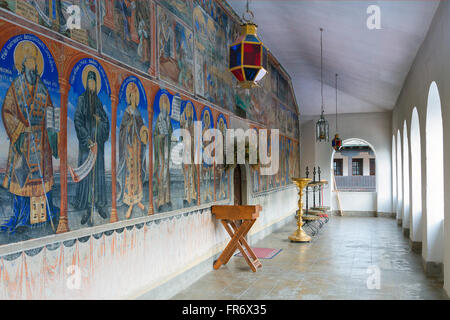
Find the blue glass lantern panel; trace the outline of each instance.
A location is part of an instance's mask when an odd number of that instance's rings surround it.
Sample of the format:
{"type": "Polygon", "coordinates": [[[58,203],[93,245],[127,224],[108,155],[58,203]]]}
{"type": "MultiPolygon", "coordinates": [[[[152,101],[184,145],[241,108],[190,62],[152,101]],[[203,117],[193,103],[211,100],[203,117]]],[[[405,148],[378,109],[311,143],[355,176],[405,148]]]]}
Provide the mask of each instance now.
{"type": "Polygon", "coordinates": [[[252,35],[247,35],[245,39],[245,41],[252,42],[254,42],[259,43],[260,42],[256,36],[252,35]]]}
{"type": "Polygon", "coordinates": [[[245,76],[246,80],[249,81],[254,81],[258,73],[259,69],[257,68],[244,68],[245,76]]]}
{"type": "Polygon", "coordinates": [[[231,46],[230,49],[230,61],[229,65],[230,69],[234,67],[242,65],[241,64],[241,44],[236,44],[238,45],[231,46]]]}

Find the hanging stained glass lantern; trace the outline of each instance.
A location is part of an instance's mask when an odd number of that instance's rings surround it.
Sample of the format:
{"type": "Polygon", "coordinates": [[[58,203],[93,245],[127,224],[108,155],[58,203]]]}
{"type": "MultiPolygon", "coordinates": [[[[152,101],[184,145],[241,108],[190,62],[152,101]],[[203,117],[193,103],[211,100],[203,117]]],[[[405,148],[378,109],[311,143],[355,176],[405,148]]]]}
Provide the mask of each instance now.
{"type": "Polygon", "coordinates": [[[245,22],[241,27],[241,36],[230,46],[229,53],[229,69],[238,81],[239,86],[243,88],[248,89],[258,86],[258,82],[267,74],[267,56],[268,54],[267,49],[257,35],[257,25],[252,22],[254,15],[249,9],[247,0],[247,10],[242,17],[245,22]],[[246,19],[246,13],[250,17],[246,19]]]}
{"type": "Polygon", "coordinates": [[[316,141],[320,142],[323,141],[329,141],[329,125],[327,120],[325,119],[324,114],[323,83],[323,55],[322,36],[323,30],[324,29],[320,28],[321,34],[321,96],[322,100],[321,109],[321,115],[319,120],[317,121],[316,126],[316,141]]]}
{"type": "Polygon", "coordinates": [[[324,118],[323,111],[320,118],[317,122],[316,125],[316,139],[318,142],[323,141],[329,141],[329,125],[328,121],[324,118]]]}
{"type": "Polygon", "coordinates": [[[337,105],[338,107],[337,96],[337,80],[338,74],[336,74],[336,79],[335,83],[336,91],[336,133],[334,138],[332,141],[332,147],[335,151],[339,151],[341,149],[342,145],[342,141],[338,133],[338,112],[337,105]]]}
{"type": "Polygon", "coordinates": [[[338,136],[340,135],[336,133],[334,139],[332,141],[332,146],[335,151],[339,151],[342,147],[342,139],[338,136]]]}

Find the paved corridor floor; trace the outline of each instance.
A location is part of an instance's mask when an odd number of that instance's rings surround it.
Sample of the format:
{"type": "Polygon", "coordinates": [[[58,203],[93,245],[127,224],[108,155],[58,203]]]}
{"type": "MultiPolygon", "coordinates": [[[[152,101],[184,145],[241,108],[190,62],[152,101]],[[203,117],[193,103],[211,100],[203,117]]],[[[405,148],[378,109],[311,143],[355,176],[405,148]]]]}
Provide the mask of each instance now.
{"type": "Polygon", "coordinates": [[[395,219],[383,218],[343,217],[332,217],[315,238],[309,244],[291,243],[287,238],[295,229],[294,223],[279,229],[254,245],[255,247],[282,248],[281,252],[272,259],[261,259],[263,267],[256,273],[251,272],[243,257],[232,257],[228,264],[208,273],[192,285],[178,294],[172,299],[445,299],[446,296],[442,288],[442,282],[427,278],[424,273],[421,264],[421,256],[412,252],[395,219]],[[376,284],[375,277],[379,270],[380,288],[369,289],[367,283],[376,284]]]}

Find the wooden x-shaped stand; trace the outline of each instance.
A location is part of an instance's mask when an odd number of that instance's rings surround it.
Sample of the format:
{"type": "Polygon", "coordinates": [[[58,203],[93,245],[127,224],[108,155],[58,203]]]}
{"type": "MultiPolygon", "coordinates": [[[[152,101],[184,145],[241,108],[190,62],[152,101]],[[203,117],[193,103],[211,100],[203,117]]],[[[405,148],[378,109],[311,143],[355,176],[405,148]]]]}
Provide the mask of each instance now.
{"type": "Polygon", "coordinates": [[[262,210],[261,206],[257,205],[255,206],[212,206],[212,213],[219,219],[231,238],[228,244],[214,265],[214,269],[219,269],[221,265],[226,264],[232,256],[236,250],[237,247],[254,273],[263,266],[249,245],[245,238],[247,234],[259,216],[259,212],[262,210]],[[241,224],[238,228],[236,221],[242,220],[241,224]]]}

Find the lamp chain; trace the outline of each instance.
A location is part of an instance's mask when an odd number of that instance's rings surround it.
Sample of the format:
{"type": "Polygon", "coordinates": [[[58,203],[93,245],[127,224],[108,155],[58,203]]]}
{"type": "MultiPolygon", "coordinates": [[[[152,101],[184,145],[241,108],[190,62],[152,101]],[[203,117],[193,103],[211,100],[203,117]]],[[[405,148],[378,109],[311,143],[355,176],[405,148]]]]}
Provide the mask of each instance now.
{"type": "Polygon", "coordinates": [[[323,30],[324,29],[320,28],[321,34],[321,96],[322,102],[321,109],[322,115],[324,112],[323,93],[323,43],[322,45],[323,30]]]}
{"type": "Polygon", "coordinates": [[[336,73],[335,77],[336,81],[335,79],[336,95],[336,135],[338,132],[338,104],[337,99],[338,99],[337,82],[338,74],[336,73]]]}
{"type": "Polygon", "coordinates": [[[247,0],[246,5],[246,11],[247,12],[243,13],[242,18],[246,23],[252,23],[254,18],[254,15],[252,11],[250,11],[249,6],[249,0],[247,0]],[[247,20],[246,15],[246,13],[249,17],[247,20]]]}

